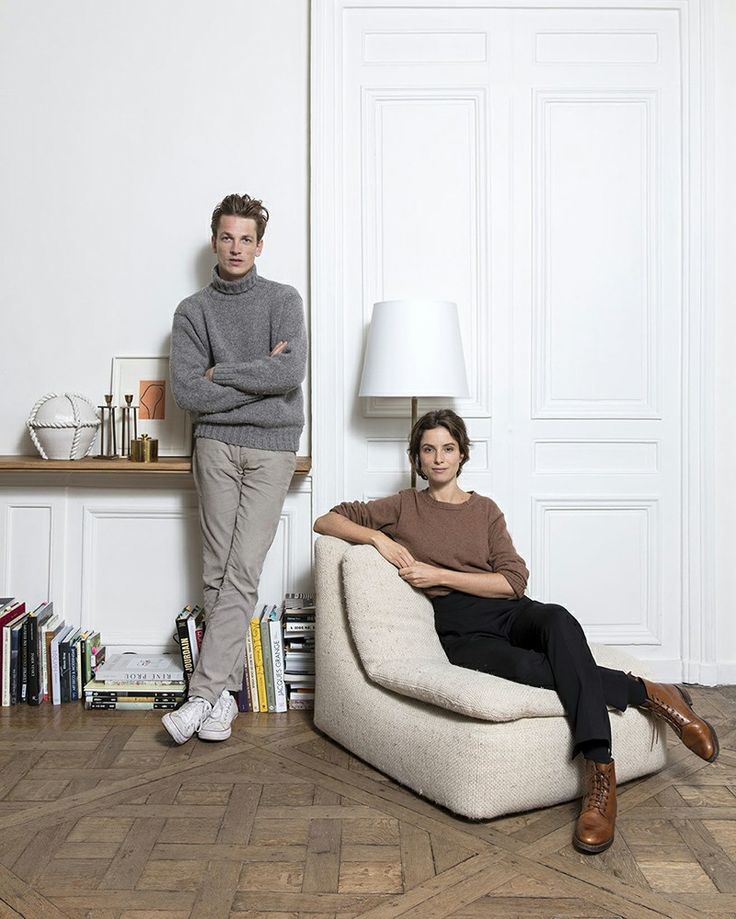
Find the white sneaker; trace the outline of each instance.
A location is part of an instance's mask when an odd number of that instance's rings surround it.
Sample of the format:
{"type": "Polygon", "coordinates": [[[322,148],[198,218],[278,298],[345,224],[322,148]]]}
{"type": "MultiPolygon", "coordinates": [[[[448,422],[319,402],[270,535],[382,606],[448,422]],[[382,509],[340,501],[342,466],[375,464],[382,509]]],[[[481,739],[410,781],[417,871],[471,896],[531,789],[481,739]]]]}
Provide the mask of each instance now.
{"type": "Polygon", "coordinates": [[[237,704],[228,690],[224,690],[199,728],[198,735],[201,740],[220,741],[228,739],[231,735],[231,725],[238,714],[237,704]]]}
{"type": "Polygon", "coordinates": [[[182,744],[189,740],[198,730],[213,708],[212,704],[203,698],[196,696],[187,700],[179,709],[165,714],[162,718],[162,724],[177,744],[182,744]]]}

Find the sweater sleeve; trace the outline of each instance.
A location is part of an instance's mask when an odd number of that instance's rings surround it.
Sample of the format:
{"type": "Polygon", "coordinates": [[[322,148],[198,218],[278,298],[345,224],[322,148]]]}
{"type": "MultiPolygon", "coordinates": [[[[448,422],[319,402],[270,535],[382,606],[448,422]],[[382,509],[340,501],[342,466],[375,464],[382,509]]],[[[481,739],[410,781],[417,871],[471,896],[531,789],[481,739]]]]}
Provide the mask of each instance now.
{"type": "Polygon", "coordinates": [[[524,561],[516,551],[506,525],[504,515],[494,504],[495,513],[491,515],[488,538],[489,542],[489,563],[493,572],[502,574],[508,582],[517,598],[523,597],[526,588],[529,573],[524,561]]]}
{"type": "Polygon", "coordinates": [[[282,353],[245,362],[225,362],[216,364],[213,373],[214,382],[231,387],[245,393],[264,395],[283,394],[300,386],[306,375],[307,353],[307,339],[301,298],[295,289],[289,287],[271,343],[272,348],[280,341],[288,342],[288,346],[282,353]]]}
{"type": "Polygon", "coordinates": [[[204,375],[210,364],[210,351],[206,337],[199,333],[192,321],[185,313],[177,311],[173,320],[170,355],[170,372],[172,389],[175,401],[180,408],[191,412],[204,413],[222,412],[241,407],[260,398],[256,395],[247,395],[233,388],[210,381],[204,375]]]}
{"type": "Polygon", "coordinates": [[[376,530],[382,530],[395,527],[399,519],[401,503],[401,497],[399,493],[388,497],[365,502],[356,501],[350,502],[344,502],[333,507],[331,511],[347,518],[357,524],[376,530]]]}

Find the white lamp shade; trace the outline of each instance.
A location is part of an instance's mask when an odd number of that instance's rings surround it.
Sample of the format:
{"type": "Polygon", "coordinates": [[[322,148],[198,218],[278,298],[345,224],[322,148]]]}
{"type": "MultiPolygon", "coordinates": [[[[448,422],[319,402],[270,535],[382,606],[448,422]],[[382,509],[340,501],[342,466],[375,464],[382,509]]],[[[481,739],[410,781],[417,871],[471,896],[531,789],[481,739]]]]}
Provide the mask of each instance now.
{"type": "Polygon", "coordinates": [[[375,302],[367,341],[359,395],[379,397],[465,397],[469,394],[467,382],[457,306],[454,302],[420,299],[375,302]]]}

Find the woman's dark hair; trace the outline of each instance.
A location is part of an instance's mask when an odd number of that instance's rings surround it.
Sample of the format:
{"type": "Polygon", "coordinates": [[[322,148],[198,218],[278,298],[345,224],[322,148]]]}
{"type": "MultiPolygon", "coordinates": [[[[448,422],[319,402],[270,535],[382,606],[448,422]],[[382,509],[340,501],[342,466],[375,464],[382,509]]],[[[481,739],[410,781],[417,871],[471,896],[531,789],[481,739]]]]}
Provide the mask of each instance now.
{"type": "Polygon", "coordinates": [[[421,442],[424,432],[440,427],[445,428],[458,445],[462,456],[457,475],[459,476],[470,455],[470,444],[465,424],[462,418],[450,409],[441,409],[428,412],[418,419],[411,432],[408,451],[409,458],[417,473],[423,479],[427,478],[421,470],[420,453],[421,442]]]}

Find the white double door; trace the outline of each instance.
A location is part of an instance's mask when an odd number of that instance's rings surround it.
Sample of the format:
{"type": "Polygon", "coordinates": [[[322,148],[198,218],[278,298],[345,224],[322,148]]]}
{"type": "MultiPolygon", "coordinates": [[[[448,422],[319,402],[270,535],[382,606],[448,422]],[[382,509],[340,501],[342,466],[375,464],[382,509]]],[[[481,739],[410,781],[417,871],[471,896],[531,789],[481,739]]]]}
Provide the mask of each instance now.
{"type": "Polygon", "coordinates": [[[682,535],[682,182],[683,150],[680,36],[676,11],[645,9],[362,8],[344,9],[337,111],[342,249],[341,290],[345,379],[344,495],[376,497],[400,486],[407,404],[371,399],[355,408],[364,333],[375,301],[415,296],[454,300],[459,306],[472,396],[454,405],[468,420],[475,451],[464,485],[494,496],[507,515],[515,542],[530,563],[532,596],[565,604],[581,619],[591,640],[634,646],[668,673],[680,658],[682,535]]]}

